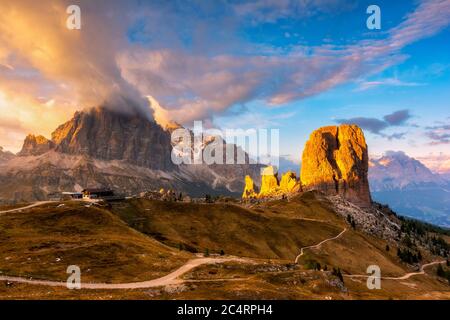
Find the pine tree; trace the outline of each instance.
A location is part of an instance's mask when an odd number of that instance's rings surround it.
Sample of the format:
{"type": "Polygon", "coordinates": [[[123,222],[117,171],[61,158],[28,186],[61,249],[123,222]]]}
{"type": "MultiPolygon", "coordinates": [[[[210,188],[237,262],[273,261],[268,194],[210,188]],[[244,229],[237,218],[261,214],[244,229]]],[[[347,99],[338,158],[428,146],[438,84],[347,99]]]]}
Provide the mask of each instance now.
{"type": "Polygon", "coordinates": [[[340,268],[338,268],[338,275],[337,273],[338,278],[342,281],[340,282],[344,282],[344,281],[340,268]]]}
{"type": "Polygon", "coordinates": [[[446,273],[443,268],[441,264],[439,264],[437,270],[437,275],[440,277],[445,277],[446,275],[446,273]]]}
{"type": "Polygon", "coordinates": [[[351,224],[352,218],[350,214],[348,214],[347,217],[347,221],[350,225],[351,224]]]}

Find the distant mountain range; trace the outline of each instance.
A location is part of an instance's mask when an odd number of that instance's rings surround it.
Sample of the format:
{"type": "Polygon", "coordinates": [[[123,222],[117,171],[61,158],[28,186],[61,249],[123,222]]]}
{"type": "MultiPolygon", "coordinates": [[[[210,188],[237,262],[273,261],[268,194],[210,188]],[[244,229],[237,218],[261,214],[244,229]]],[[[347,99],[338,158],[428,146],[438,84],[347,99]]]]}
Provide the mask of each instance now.
{"type": "Polygon", "coordinates": [[[257,178],[260,173],[260,166],[251,164],[217,165],[174,165],[171,160],[171,140],[170,129],[159,126],[156,122],[136,113],[126,114],[111,110],[105,107],[97,107],[86,111],[76,112],[72,119],[61,125],[53,132],[51,140],[39,135],[28,135],[25,139],[22,149],[17,155],[0,150],[0,200],[30,201],[46,199],[49,193],[65,191],[79,191],[83,188],[92,187],[111,188],[129,195],[137,194],[142,191],[164,188],[169,188],[195,196],[203,196],[207,193],[211,194],[240,195],[244,187],[243,176],[248,175],[257,178]]]}
{"type": "MultiPolygon", "coordinates": [[[[0,148],[0,200],[28,201],[45,199],[49,193],[65,191],[78,191],[86,187],[106,187],[115,189],[130,195],[151,189],[172,188],[196,196],[202,196],[206,193],[232,195],[240,195],[245,185],[243,177],[250,175],[255,181],[259,181],[261,165],[174,165],[170,158],[171,148],[170,133],[173,128],[163,128],[156,123],[137,114],[122,114],[103,107],[98,107],[82,112],[78,112],[68,121],[57,128],[49,139],[39,135],[29,135],[25,138],[22,150],[16,155],[0,148]]],[[[389,151],[379,158],[369,160],[369,182],[373,200],[387,204],[400,214],[450,228],[450,181],[446,176],[434,173],[419,161],[408,156],[404,153],[389,151]]],[[[298,173],[299,165],[281,156],[279,167],[281,173],[291,170],[298,173]]]]}
{"type": "Polygon", "coordinates": [[[372,197],[375,201],[387,204],[400,214],[425,221],[445,227],[450,227],[450,181],[441,175],[434,173],[419,161],[406,155],[402,152],[388,151],[381,157],[377,159],[371,159],[369,166],[369,180],[372,197]]]}

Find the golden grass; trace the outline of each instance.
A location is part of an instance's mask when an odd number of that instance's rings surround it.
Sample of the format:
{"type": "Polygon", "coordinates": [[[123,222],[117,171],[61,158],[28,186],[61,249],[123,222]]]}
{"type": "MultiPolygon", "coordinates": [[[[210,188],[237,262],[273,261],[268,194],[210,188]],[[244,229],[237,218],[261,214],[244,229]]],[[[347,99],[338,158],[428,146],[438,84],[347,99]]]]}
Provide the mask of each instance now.
{"type": "Polygon", "coordinates": [[[80,202],[59,208],[51,207],[38,207],[22,212],[4,214],[0,219],[0,271],[4,274],[12,276],[22,276],[52,280],[67,280],[66,268],[70,265],[78,265],[81,269],[83,281],[113,282],[145,280],[161,276],[180,266],[189,258],[188,254],[171,249],[152,239],[143,235],[128,227],[119,219],[105,209],[92,207],[86,208],[80,202]]]}

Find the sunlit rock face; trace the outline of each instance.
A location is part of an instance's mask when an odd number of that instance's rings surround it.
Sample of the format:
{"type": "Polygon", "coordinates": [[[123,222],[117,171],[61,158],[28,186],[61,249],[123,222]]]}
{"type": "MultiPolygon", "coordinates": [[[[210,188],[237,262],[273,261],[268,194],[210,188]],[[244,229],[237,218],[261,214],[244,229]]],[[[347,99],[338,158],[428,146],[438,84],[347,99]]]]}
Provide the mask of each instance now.
{"type": "Polygon", "coordinates": [[[85,112],[77,112],[72,119],[58,127],[52,134],[52,139],[56,146],[56,151],[68,154],[79,155],[84,155],[98,159],[107,160],[119,160],[146,168],[160,170],[174,170],[174,165],[171,160],[171,152],[170,133],[164,130],[155,122],[146,120],[140,114],[124,114],[112,111],[104,107],[97,107],[85,112]]]}
{"type": "Polygon", "coordinates": [[[301,191],[301,187],[300,183],[296,177],[295,173],[289,171],[283,174],[280,183],[278,180],[278,174],[272,166],[269,166],[263,169],[262,176],[261,189],[259,193],[255,192],[253,184],[253,180],[247,175],[245,180],[246,184],[243,195],[243,199],[256,198],[277,198],[301,191]]]}
{"type": "Polygon", "coordinates": [[[23,146],[21,150],[18,154],[20,156],[35,156],[43,154],[54,148],[55,144],[50,140],[40,135],[35,136],[35,135],[30,134],[25,138],[23,146]]]}
{"type": "Polygon", "coordinates": [[[280,189],[282,193],[292,193],[300,191],[300,184],[297,178],[295,173],[291,171],[288,171],[282,175],[282,177],[280,181],[280,189]]]}
{"type": "Polygon", "coordinates": [[[267,166],[269,167],[264,168],[262,174],[261,191],[260,189],[259,197],[264,197],[275,196],[279,191],[279,189],[277,173],[273,167],[271,166],[267,166]]]}
{"type": "Polygon", "coordinates": [[[357,125],[342,125],[340,126],[333,126],[323,127],[314,131],[311,135],[305,146],[302,158],[301,179],[304,190],[310,190],[314,189],[322,191],[328,194],[338,194],[343,196],[349,200],[362,205],[369,205],[371,202],[368,180],[368,151],[363,132],[357,125]]]}
{"type": "Polygon", "coordinates": [[[242,197],[244,199],[250,199],[255,198],[257,197],[257,193],[255,192],[255,188],[253,180],[249,175],[246,175],[245,180],[245,184],[244,191],[242,197]]]}

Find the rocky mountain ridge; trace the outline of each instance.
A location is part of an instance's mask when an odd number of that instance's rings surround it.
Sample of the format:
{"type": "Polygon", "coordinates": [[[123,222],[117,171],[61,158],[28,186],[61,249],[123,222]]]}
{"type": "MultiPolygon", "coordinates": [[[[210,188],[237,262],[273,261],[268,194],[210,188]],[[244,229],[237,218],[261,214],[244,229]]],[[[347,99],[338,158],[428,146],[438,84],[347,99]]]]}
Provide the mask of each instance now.
{"type": "Polygon", "coordinates": [[[378,202],[387,204],[400,214],[425,221],[445,227],[450,227],[450,182],[441,176],[434,173],[419,161],[401,152],[388,151],[381,158],[371,159],[369,170],[369,180],[373,198],[378,202]]]}
{"type": "Polygon", "coordinates": [[[339,126],[330,126],[317,129],[311,135],[305,146],[302,157],[301,180],[305,190],[310,190],[315,189],[331,195],[338,194],[349,200],[362,204],[370,205],[371,201],[368,179],[368,151],[363,132],[357,125],[341,125],[339,126]]]}
{"type": "Polygon", "coordinates": [[[15,156],[12,152],[6,151],[4,151],[3,147],[0,146],[0,163],[8,161],[14,158],[15,156]]]}
{"type": "Polygon", "coordinates": [[[449,183],[439,175],[434,173],[419,161],[406,155],[403,151],[388,151],[380,158],[371,159],[369,163],[369,176],[370,186],[372,191],[378,191],[398,189],[404,189],[427,183],[439,185],[445,185],[449,183]]]}
{"type": "Polygon", "coordinates": [[[363,206],[371,206],[371,199],[368,181],[368,152],[363,132],[357,125],[342,125],[338,126],[323,127],[314,131],[307,142],[303,153],[300,179],[291,171],[285,172],[279,182],[277,172],[270,166],[265,168],[262,174],[261,190],[258,194],[254,189],[251,177],[245,177],[246,184],[243,194],[243,199],[254,198],[262,198],[286,196],[301,191],[318,190],[328,195],[340,195],[346,199],[363,206]]]}
{"type": "Polygon", "coordinates": [[[0,199],[11,201],[22,201],[45,200],[50,193],[65,191],[78,191],[82,188],[90,187],[103,188],[113,188],[118,192],[130,195],[149,190],[163,188],[175,189],[194,196],[203,196],[207,193],[212,194],[239,194],[243,187],[242,176],[249,175],[257,179],[260,172],[259,166],[250,164],[218,165],[220,164],[176,165],[171,161],[171,141],[170,130],[163,129],[156,123],[137,114],[125,114],[98,107],[86,111],[78,112],[68,121],[57,128],[52,134],[51,141],[41,136],[30,135],[26,137],[22,150],[17,156],[3,151],[0,155],[0,199]]]}

